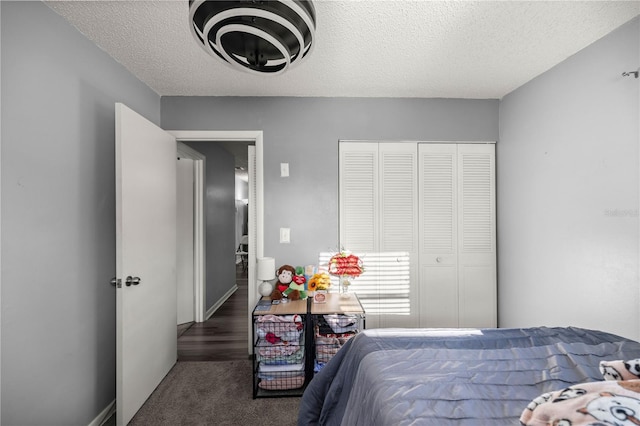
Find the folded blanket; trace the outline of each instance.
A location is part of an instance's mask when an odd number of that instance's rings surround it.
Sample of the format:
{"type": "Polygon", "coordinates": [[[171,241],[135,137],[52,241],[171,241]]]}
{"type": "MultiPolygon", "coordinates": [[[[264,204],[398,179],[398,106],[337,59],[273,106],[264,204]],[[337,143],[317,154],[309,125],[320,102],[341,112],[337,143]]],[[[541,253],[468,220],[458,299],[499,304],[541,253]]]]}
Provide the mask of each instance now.
{"type": "Polygon", "coordinates": [[[297,364],[281,365],[268,365],[260,362],[258,372],[260,373],[277,372],[296,372],[304,370],[304,363],[297,364]]]}
{"type": "Polygon", "coordinates": [[[268,380],[262,380],[258,383],[258,387],[262,389],[269,390],[285,390],[296,389],[302,387],[305,379],[304,374],[300,375],[291,376],[283,377],[279,377],[268,380]]]}
{"type": "Polygon", "coordinates": [[[562,390],[542,394],[531,402],[523,412],[520,418],[521,425],[528,426],[569,425],[575,426],[582,425],[640,425],[640,380],[628,380],[626,381],[606,381],[583,383],[571,386],[562,390]]]}
{"type": "Polygon", "coordinates": [[[293,342],[298,342],[303,332],[302,330],[297,330],[275,329],[273,325],[272,327],[258,328],[256,329],[256,333],[259,338],[267,341],[272,344],[276,344],[282,342],[286,343],[293,342]]]}
{"type": "Polygon", "coordinates": [[[261,362],[259,365],[257,377],[264,381],[275,381],[284,382],[300,376],[304,378],[305,374],[304,367],[304,362],[300,364],[278,365],[267,365],[261,362]]]}
{"type": "Polygon", "coordinates": [[[301,315],[261,315],[255,317],[256,331],[261,338],[265,338],[270,333],[282,340],[292,341],[296,339],[299,334],[303,329],[303,323],[301,315]]]}
{"type": "Polygon", "coordinates": [[[276,323],[302,323],[302,317],[296,314],[294,315],[260,315],[256,316],[256,322],[261,323],[271,323],[269,322],[276,323]]]}
{"type": "Polygon", "coordinates": [[[295,353],[299,351],[304,347],[302,343],[294,344],[286,344],[282,343],[278,344],[271,344],[266,341],[260,340],[256,346],[260,355],[266,357],[288,356],[295,353]]]}
{"type": "Polygon", "coordinates": [[[296,348],[290,346],[286,347],[272,348],[260,348],[256,359],[266,365],[275,365],[296,364],[300,363],[304,355],[304,348],[299,346],[298,345],[297,350],[290,353],[284,354],[273,350],[273,349],[296,348]]]}

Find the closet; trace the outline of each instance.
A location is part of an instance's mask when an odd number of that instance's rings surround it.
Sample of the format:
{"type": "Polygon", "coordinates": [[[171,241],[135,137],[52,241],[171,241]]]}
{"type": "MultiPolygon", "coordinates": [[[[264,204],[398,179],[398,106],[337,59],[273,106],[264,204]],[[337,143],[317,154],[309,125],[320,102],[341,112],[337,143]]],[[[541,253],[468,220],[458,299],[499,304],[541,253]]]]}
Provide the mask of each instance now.
{"type": "Polygon", "coordinates": [[[362,256],[366,272],[352,282],[352,288],[358,295],[367,313],[367,327],[496,327],[497,320],[495,221],[495,147],[493,143],[440,143],[340,141],[339,146],[339,220],[340,246],[362,256]]]}

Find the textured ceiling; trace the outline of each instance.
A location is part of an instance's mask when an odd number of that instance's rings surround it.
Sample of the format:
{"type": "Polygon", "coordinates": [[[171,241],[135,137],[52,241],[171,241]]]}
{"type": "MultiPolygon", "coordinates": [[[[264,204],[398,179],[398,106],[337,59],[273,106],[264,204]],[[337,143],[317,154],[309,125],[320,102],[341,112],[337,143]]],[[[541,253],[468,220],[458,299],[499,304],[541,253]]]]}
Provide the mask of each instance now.
{"type": "Polygon", "coordinates": [[[141,1],[77,1],[46,1],[53,9],[160,95],[242,96],[399,97],[422,97],[498,99],[602,37],[640,13],[640,1],[396,1],[316,0],[317,25],[315,50],[303,63],[279,76],[257,76],[235,70],[205,53],[192,38],[189,28],[187,0],[141,1]]]}

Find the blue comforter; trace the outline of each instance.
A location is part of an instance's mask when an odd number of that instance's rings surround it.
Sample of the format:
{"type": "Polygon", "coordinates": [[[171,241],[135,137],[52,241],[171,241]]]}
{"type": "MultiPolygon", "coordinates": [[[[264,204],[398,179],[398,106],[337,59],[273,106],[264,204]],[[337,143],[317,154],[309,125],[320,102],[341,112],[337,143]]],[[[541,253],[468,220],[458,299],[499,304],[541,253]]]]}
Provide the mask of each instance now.
{"type": "Polygon", "coordinates": [[[640,343],[604,332],[577,328],[554,328],[540,327],[524,329],[385,329],[367,330],[352,338],[309,384],[301,400],[298,426],[309,425],[394,425],[517,425],[519,416],[528,403],[542,393],[563,388],[575,383],[602,380],[598,367],[600,360],[640,359],[640,343]]]}

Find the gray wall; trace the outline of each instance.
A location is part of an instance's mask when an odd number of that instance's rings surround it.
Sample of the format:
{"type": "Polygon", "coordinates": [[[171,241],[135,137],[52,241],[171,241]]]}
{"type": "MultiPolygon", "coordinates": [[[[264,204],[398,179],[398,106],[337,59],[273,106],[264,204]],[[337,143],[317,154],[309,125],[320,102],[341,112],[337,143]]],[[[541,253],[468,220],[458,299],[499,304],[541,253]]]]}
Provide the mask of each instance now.
{"type": "Polygon", "coordinates": [[[2,96],[1,221],[2,232],[1,251],[1,367],[2,425],[87,425],[115,399],[115,291],[108,282],[115,274],[114,102],[123,102],[156,123],[160,117],[160,98],[41,2],[11,2],[1,1],[1,92],[2,96]]]}
{"type": "Polygon", "coordinates": [[[639,80],[621,76],[621,72],[638,69],[640,24],[637,18],[505,97],[500,106],[500,138],[497,150],[498,198],[499,322],[502,327],[548,325],[564,326],[572,325],[602,329],[633,338],[639,338],[638,256],[639,130],[639,80]]]}
{"type": "MultiPolygon", "coordinates": [[[[498,140],[498,100],[274,98],[160,98],[40,2],[1,2],[2,69],[1,248],[1,366],[2,424],[86,425],[115,398],[115,295],[107,281],[115,275],[114,102],[123,102],[166,129],[263,130],[265,149],[265,255],[275,256],[278,263],[313,264],[318,251],[337,248],[337,143],[338,139],[498,140]],[[291,227],[292,244],[278,244],[278,227],[291,227]],[[279,162],[290,162],[291,178],[279,178],[279,162]]],[[[591,326],[638,338],[638,80],[620,77],[620,72],[638,68],[638,24],[636,20],[506,97],[500,105],[500,141],[498,145],[498,202],[500,326],[552,324],[591,326]]]]}
{"type": "Polygon", "coordinates": [[[284,264],[303,265],[317,263],[318,251],[338,249],[338,139],[406,140],[495,141],[498,136],[498,100],[397,99],[353,98],[301,98],[185,97],[162,97],[162,128],[176,130],[262,130],[264,138],[265,240],[264,255],[275,257],[277,266],[284,264]],[[291,227],[291,244],[279,244],[279,227],[291,227]],[[290,178],[280,178],[280,166],[282,162],[290,164],[290,178]]]}
{"type": "Polygon", "coordinates": [[[205,218],[206,236],[206,308],[210,308],[224,296],[235,284],[235,257],[234,253],[236,248],[235,191],[235,166],[233,156],[219,144],[215,142],[183,142],[187,145],[206,156],[206,193],[205,204],[206,214],[205,218]]]}

